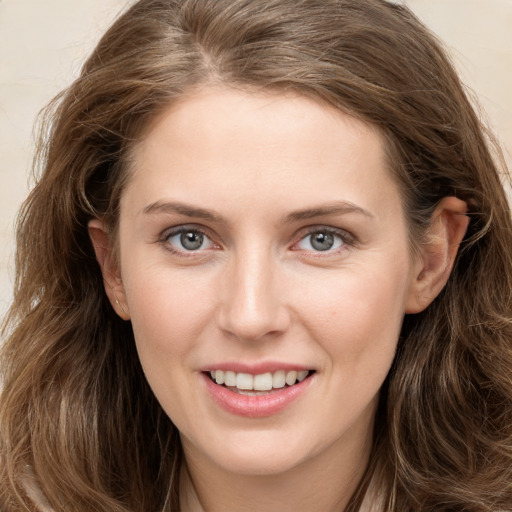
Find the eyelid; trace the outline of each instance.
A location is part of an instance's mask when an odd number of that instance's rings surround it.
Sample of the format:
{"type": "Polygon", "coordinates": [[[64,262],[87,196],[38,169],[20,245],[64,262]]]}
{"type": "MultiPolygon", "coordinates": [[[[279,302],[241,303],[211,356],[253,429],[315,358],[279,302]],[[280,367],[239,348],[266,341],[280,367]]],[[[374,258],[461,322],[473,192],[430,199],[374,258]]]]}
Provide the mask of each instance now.
{"type": "MultiPolygon", "coordinates": [[[[299,230],[294,237],[294,241],[289,249],[295,251],[312,252],[315,256],[324,257],[346,250],[357,245],[358,239],[353,234],[346,230],[341,228],[319,224],[304,227],[299,230]],[[332,234],[341,238],[343,242],[343,246],[333,251],[307,251],[297,247],[300,242],[306,237],[319,232],[324,232],[332,234]]],[[[191,223],[192,224],[181,224],[164,229],[160,234],[157,241],[164,246],[170,252],[185,257],[196,257],[213,249],[201,249],[194,251],[182,251],[168,244],[168,240],[172,237],[184,232],[193,231],[201,234],[210,240],[214,246],[214,251],[222,248],[221,244],[215,240],[217,237],[210,229],[205,226],[191,223]]]]}
{"type": "Polygon", "coordinates": [[[195,224],[181,224],[164,229],[160,234],[158,238],[158,242],[165,247],[164,248],[172,253],[185,257],[197,257],[207,251],[214,249],[216,250],[220,248],[220,244],[215,241],[215,237],[209,229],[203,226],[195,224]],[[202,249],[191,251],[181,250],[168,243],[169,239],[175,236],[187,232],[195,232],[201,234],[213,244],[214,248],[202,249]]]}
{"type": "Polygon", "coordinates": [[[351,233],[344,229],[325,225],[312,225],[301,229],[297,234],[295,238],[296,241],[293,243],[291,249],[297,251],[302,251],[314,253],[315,255],[322,256],[328,256],[347,249],[348,248],[356,246],[358,241],[356,237],[351,233]],[[300,242],[306,237],[319,232],[324,232],[338,236],[342,239],[343,243],[342,247],[333,251],[306,251],[297,247],[300,242]]]}

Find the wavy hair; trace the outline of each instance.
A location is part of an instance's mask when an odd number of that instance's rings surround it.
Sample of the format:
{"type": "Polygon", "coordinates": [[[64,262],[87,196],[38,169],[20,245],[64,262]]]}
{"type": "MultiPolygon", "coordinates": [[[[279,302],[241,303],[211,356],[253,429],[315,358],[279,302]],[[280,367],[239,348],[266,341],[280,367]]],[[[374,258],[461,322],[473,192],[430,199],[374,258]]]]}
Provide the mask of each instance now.
{"type": "Polygon", "coordinates": [[[377,127],[386,139],[389,167],[400,186],[413,242],[419,243],[437,203],[445,196],[457,196],[469,204],[470,225],[447,286],[425,312],[405,317],[394,364],[382,390],[371,462],[346,511],[357,512],[371,480],[382,492],[387,512],[483,512],[512,509],[512,228],[509,209],[488,136],[441,45],[406,7],[379,0],[140,0],[116,20],[86,62],[78,79],[48,107],[42,124],[37,166],[40,176],[18,217],[15,298],[3,328],[5,339],[1,354],[3,387],[0,404],[0,506],[6,512],[35,509],[24,484],[30,474],[55,512],[179,512],[179,475],[182,459],[178,432],[155,399],[145,379],[136,353],[131,325],[116,317],[104,292],[102,278],[86,228],[90,218],[105,218],[115,238],[120,196],[127,179],[130,150],[148,124],[174,100],[204,84],[225,83],[255,89],[292,91],[328,104],[377,127]]]}

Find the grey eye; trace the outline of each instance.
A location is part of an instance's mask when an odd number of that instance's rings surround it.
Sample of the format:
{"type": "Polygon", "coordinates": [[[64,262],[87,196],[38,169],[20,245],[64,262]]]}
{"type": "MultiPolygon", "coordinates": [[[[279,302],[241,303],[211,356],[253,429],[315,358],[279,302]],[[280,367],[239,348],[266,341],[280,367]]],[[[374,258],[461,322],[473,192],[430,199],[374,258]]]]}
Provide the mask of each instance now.
{"type": "Polygon", "coordinates": [[[329,231],[323,231],[319,230],[309,234],[299,242],[298,247],[303,250],[312,251],[318,251],[323,252],[338,248],[344,245],[344,239],[339,235],[329,231]]]}
{"type": "Polygon", "coordinates": [[[182,252],[187,252],[203,250],[212,248],[214,244],[205,234],[198,230],[188,229],[182,229],[170,233],[166,239],[166,243],[173,247],[175,249],[182,252]]]}
{"type": "Polygon", "coordinates": [[[203,234],[196,232],[185,232],[180,235],[180,242],[183,247],[188,250],[196,250],[200,248],[203,244],[204,238],[203,234]]]}
{"type": "Polygon", "coordinates": [[[311,239],[311,246],[316,250],[320,251],[324,251],[328,250],[332,248],[334,244],[334,236],[329,233],[323,233],[315,233],[310,235],[311,239]]]}

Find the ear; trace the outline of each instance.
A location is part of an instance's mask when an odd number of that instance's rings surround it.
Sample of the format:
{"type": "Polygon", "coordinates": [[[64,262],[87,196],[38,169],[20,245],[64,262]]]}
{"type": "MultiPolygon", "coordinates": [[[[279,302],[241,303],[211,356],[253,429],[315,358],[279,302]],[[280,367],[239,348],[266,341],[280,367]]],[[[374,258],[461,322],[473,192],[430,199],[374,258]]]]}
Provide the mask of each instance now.
{"type": "Polygon", "coordinates": [[[467,203],[455,197],[445,197],[440,202],[433,214],[430,225],[420,247],[420,254],[414,266],[413,278],[406,303],[406,313],[418,313],[424,310],[442,290],[448,280],[460,244],[466,232],[469,222],[469,217],[465,215],[467,211],[467,203]]]}
{"type": "Polygon", "coordinates": [[[110,240],[103,222],[97,219],[89,221],[88,228],[89,236],[92,242],[97,260],[101,269],[106,293],[113,308],[120,318],[124,320],[129,320],[130,316],[125,291],[120,274],[115,256],[114,256],[110,240]]]}

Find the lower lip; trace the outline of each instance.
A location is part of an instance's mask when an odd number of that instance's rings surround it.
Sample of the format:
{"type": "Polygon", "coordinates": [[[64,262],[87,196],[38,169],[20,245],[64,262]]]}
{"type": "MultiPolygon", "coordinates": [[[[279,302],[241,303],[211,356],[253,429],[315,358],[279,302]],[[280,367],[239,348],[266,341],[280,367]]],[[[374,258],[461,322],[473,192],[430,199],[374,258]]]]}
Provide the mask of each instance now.
{"type": "Polygon", "coordinates": [[[305,380],[292,386],[287,387],[276,390],[263,395],[244,395],[234,392],[227,388],[212,381],[208,375],[203,374],[208,391],[215,402],[224,410],[229,413],[240,416],[255,418],[271,416],[282,411],[298,398],[303,395],[311,383],[312,377],[308,376],[305,380]]]}

